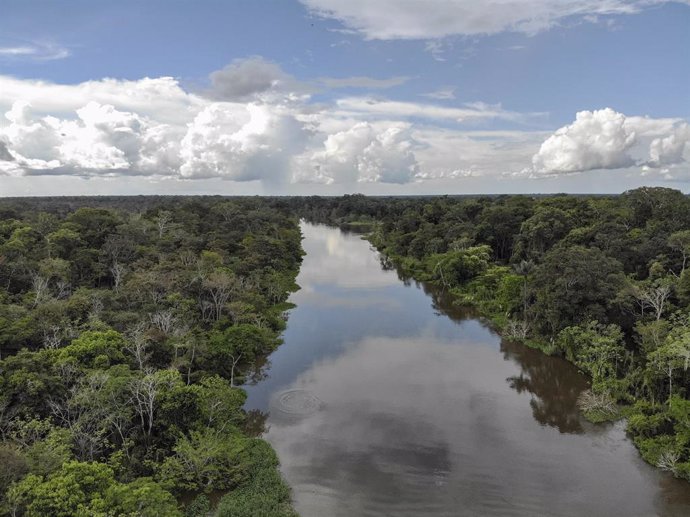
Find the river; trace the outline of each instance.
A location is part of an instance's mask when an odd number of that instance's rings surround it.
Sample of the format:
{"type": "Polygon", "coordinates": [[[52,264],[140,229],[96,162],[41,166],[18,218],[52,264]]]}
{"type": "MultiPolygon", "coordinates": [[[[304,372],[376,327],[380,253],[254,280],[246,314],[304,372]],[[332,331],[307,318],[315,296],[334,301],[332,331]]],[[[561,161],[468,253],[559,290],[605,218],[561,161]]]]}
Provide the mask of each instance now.
{"type": "Polygon", "coordinates": [[[383,268],[378,254],[357,235],[324,226],[302,223],[306,255],[297,280],[301,289],[290,297],[296,307],[290,314],[283,345],[271,355],[254,383],[247,386],[247,407],[267,416],[265,438],[273,445],[281,461],[281,471],[292,488],[295,507],[302,517],[405,516],[656,516],[690,515],[690,485],[646,465],[625,435],[623,423],[591,425],[579,416],[575,400],[588,383],[570,363],[504,340],[470,312],[453,306],[438,290],[400,279],[396,272],[383,268]]]}

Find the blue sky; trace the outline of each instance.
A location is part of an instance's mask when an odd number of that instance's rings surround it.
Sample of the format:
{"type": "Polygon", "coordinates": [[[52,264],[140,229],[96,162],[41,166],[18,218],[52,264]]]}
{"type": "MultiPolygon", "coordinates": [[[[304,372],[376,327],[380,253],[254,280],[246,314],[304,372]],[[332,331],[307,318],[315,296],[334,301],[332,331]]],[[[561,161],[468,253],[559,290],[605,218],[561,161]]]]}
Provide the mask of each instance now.
{"type": "Polygon", "coordinates": [[[617,192],[643,184],[655,184],[690,190],[690,65],[690,2],[654,0],[428,0],[123,1],[119,2],[4,0],[0,28],[0,195],[68,193],[330,193],[599,192],[617,192]]]}

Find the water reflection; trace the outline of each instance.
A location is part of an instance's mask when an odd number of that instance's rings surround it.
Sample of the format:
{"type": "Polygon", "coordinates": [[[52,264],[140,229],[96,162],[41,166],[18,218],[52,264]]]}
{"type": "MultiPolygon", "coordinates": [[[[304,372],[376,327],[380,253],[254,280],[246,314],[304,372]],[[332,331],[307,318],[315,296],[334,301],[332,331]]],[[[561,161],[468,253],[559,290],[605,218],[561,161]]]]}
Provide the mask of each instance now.
{"type": "MultiPolygon", "coordinates": [[[[525,393],[531,395],[529,403],[532,408],[533,416],[540,424],[553,427],[564,433],[580,433],[583,429],[583,421],[577,408],[577,399],[581,392],[588,387],[587,381],[574,366],[559,358],[549,357],[539,351],[503,339],[499,344],[505,360],[512,361],[520,366],[520,372],[507,378],[508,385],[519,393],[525,393]]],[[[444,315],[457,322],[479,319],[476,312],[470,308],[457,305],[444,290],[431,285],[416,283],[432,300],[432,307],[440,314],[444,315]]],[[[480,333],[485,334],[488,330],[482,325],[480,333]]]]}
{"type": "Polygon", "coordinates": [[[254,409],[247,411],[247,417],[244,426],[244,430],[247,435],[251,437],[259,437],[267,431],[267,425],[268,413],[257,409],[254,409]]]}
{"type": "Polygon", "coordinates": [[[560,359],[549,357],[540,352],[506,340],[501,343],[501,350],[507,360],[511,360],[519,364],[521,370],[519,374],[508,377],[508,384],[519,393],[525,392],[532,395],[530,402],[535,420],[541,424],[553,427],[564,433],[579,433],[583,431],[582,420],[577,407],[577,399],[581,392],[588,387],[587,381],[573,366],[560,359]]]}
{"type": "Polygon", "coordinates": [[[379,259],[360,238],[327,228],[304,225],[306,256],[298,281],[302,288],[292,299],[297,305],[290,317],[284,343],[272,356],[267,378],[249,388],[248,407],[265,411],[286,392],[292,405],[295,393],[320,401],[308,411],[269,412],[266,437],[277,450],[285,477],[293,488],[296,507],[303,517],[323,516],[585,515],[684,515],[688,486],[644,466],[619,425],[592,429],[581,422],[574,403],[586,382],[571,365],[533,350],[502,341],[469,311],[454,306],[444,293],[412,282],[406,287],[393,271],[382,270],[379,259]]]}

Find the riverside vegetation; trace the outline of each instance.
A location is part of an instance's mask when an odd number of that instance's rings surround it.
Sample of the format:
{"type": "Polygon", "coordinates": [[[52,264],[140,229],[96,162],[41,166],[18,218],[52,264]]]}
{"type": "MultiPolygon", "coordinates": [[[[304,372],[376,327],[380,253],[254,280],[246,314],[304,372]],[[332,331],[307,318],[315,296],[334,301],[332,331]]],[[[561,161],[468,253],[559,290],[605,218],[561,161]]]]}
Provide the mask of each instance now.
{"type": "Polygon", "coordinates": [[[688,480],[690,473],[690,200],[676,190],[644,187],[618,196],[540,196],[373,198],[356,195],[333,198],[75,198],[3,200],[0,206],[0,515],[27,516],[294,516],[289,490],[277,471],[277,457],[267,443],[254,437],[264,415],[244,412],[245,391],[237,387],[250,377],[260,379],[262,358],[277,347],[302,256],[297,217],[367,231],[369,240],[383,253],[385,267],[395,264],[401,274],[437,284],[453,294],[458,304],[474,304],[507,337],[567,358],[591,378],[591,388],[582,395],[579,405],[590,420],[601,421],[627,417],[629,432],[646,461],[688,480]]]}
{"type": "Polygon", "coordinates": [[[249,432],[261,424],[261,415],[249,415],[242,409],[246,393],[238,387],[248,375],[260,375],[255,361],[279,345],[288,294],[293,290],[302,255],[298,220],[264,199],[180,198],[65,198],[54,199],[3,200],[0,209],[0,516],[210,516],[293,516],[289,491],[277,470],[277,458],[269,445],[249,432]],[[213,506],[208,495],[221,497],[213,506]]]}
{"type": "Polygon", "coordinates": [[[403,275],[441,285],[455,296],[457,304],[474,304],[507,338],[517,340],[551,354],[561,355],[579,367],[591,380],[591,388],[583,393],[578,404],[588,419],[597,422],[627,417],[627,430],[646,461],[690,482],[690,199],[678,191],[665,188],[641,188],[616,196],[527,196],[408,198],[370,198],[359,195],[289,201],[307,220],[367,230],[370,242],[382,252],[386,265],[394,264],[403,275]]]}

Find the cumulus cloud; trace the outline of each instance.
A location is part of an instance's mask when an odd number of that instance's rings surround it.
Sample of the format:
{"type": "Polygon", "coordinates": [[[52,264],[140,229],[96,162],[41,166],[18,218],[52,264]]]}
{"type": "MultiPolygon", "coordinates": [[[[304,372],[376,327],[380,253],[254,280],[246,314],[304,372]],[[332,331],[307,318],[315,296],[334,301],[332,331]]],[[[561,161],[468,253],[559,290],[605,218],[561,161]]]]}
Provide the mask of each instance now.
{"type": "Polygon", "coordinates": [[[286,171],[290,171],[292,158],[304,148],[309,136],[309,130],[290,113],[278,107],[257,104],[213,103],[195,117],[181,143],[181,177],[188,178],[221,177],[238,181],[262,180],[287,181],[286,171]]]}
{"type": "MultiPolygon", "coordinates": [[[[70,85],[0,76],[0,174],[12,176],[35,175],[98,177],[134,176],[191,180],[215,178],[237,181],[336,183],[378,182],[399,184],[418,180],[459,176],[455,171],[471,166],[450,152],[429,153],[433,145],[418,136],[418,118],[430,123],[462,124],[496,120],[519,122],[535,115],[510,112],[497,105],[471,103],[455,107],[363,97],[345,97],[326,104],[311,101],[308,84],[325,88],[386,88],[405,83],[409,77],[374,78],[363,76],[315,79],[309,83],[296,80],[278,65],[258,57],[235,61],[210,76],[211,88],[197,93],[185,90],[176,79],[168,77],[121,80],[108,78],[70,85]]],[[[486,145],[470,139],[465,141],[470,156],[470,145],[486,145]]],[[[452,142],[444,149],[454,149],[452,142]]]]}
{"type": "Polygon", "coordinates": [[[375,182],[392,183],[405,183],[411,181],[419,171],[419,166],[414,153],[415,142],[410,133],[410,127],[402,123],[381,130],[367,122],[360,122],[348,129],[329,135],[324,142],[322,148],[303,161],[302,166],[297,172],[297,179],[329,183],[375,182]]]}
{"type": "Polygon", "coordinates": [[[0,161],[4,161],[9,162],[14,161],[14,157],[12,156],[7,148],[7,146],[4,142],[0,141],[0,161]]]}
{"type": "Polygon", "coordinates": [[[643,117],[628,117],[609,108],[599,110],[578,112],[574,122],[559,129],[542,143],[539,150],[532,158],[532,168],[526,171],[541,176],[575,173],[591,170],[628,168],[634,165],[645,166],[649,168],[680,164],[686,160],[685,151],[690,148],[690,130],[686,122],[678,119],[654,119],[643,117]]]}
{"type": "Polygon", "coordinates": [[[559,172],[564,173],[595,169],[609,169],[627,167],[635,163],[628,153],[636,140],[636,134],[625,123],[625,116],[608,108],[603,110],[593,111],[584,111],[577,113],[575,122],[558,130],[542,144],[539,151],[533,158],[534,169],[538,172],[559,172]]]}
{"type": "Polygon", "coordinates": [[[603,16],[634,14],[649,6],[675,0],[452,0],[435,0],[432,7],[428,0],[347,0],[300,0],[310,11],[320,17],[337,20],[350,30],[358,31],[368,39],[390,40],[395,39],[432,39],[455,35],[480,35],[511,31],[532,34],[548,29],[570,17],[591,22],[603,16]]]}
{"type": "Polygon", "coordinates": [[[113,172],[132,174],[165,173],[164,160],[153,156],[162,152],[166,145],[152,145],[152,139],[174,141],[174,131],[166,131],[167,125],[153,122],[134,113],[116,110],[112,105],[102,105],[92,101],[75,111],[76,118],[62,119],[51,116],[35,116],[29,103],[17,100],[5,116],[10,125],[0,128],[0,138],[5,139],[7,149],[11,151],[16,166],[21,167],[26,174],[45,174],[106,175],[113,172]]]}
{"type": "Polygon", "coordinates": [[[650,157],[649,166],[654,167],[660,167],[670,165],[674,165],[685,161],[686,150],[690,149],[690,126],[686,123],[680,123],[674,127],[673,132],[666,136],[654,138],[650,144],[649,153],[650,157]]]}
{"type": "Polygon", "coordinates": [[[0,111],[8,111],[16,101],[29,103],[34,113],[64,117],[72,117],[76,111],[90,102],[112,105],[118,110],[132,112],[166,123],[184,124],[207,104],[207,100],[200,96],[186,91],[182,88],[177,80],[171,77],[145,78],[137,80],[122,80],[107,78],[70,85],[66,85],[37,80],[23,79],[0,75],[0,111]]]}
{"type": "MultiPolygon", "coordinates": [[[[221,89],[228,76],[223,76],[214,95],[186,91],[175,78],[164,77],[125,81],[110,79],[66,85],[0,76],[0,176],[50,175],[58,177],[109,178],[123,176],[146,178],[153,181],[166,178],[182,180],[215,179],[238,181],[260,181],[274,186],[289,183],[345,184],[370,183],[400,184],[425,181],[499,175],[526,167],[532,177],[566,174],[597,168],[620,168],[636,164],[646,167],[645,173],[676,178],[684,169],[679,166],[690,158],[690,128],[685,120],[626,116],[609,109],[578,114],[575,121],[552,134],[533,131],[469,130],[484,122],[532,123],[543,114],[514,112],[480,102],[452,106],[356,96],[337,98],[327,103],[313,102],[296,81],[295,92],[289,85],[293,78],[270,66],[263,82],[257,79],[256,68],[268,63],[251,58],[248,66],[234,61],[231,74],[245,70],[249,77],[233,90],[221,89]]],[[[365,85],[364,78],[345,78],[343,83],[365,85]]],[[[449,97],[452,92],[442,92],[434,98],[449,97]]]]}
{"type": "Polygon", "coordinates": [[[258,56],[235,60],[224,68],[210,74],[212,87],[209,93],[215,100],[234,101],[242,101],[253,100],[260,96],[271,95],[292,94],[307,91],[307,86],[288,74],[277,64],[258,56]]]}
{"type": "MultiPolygon", "coordinates": [[[[135,82],[107,79],[69,86],[0,76],[5,114],[0,120],[0,173],[7,176],[40,175],[92,177],[137,176],[185,179],[218,178],[236,181],[261,181],[275,183],[292,181],[329,182],[375,181],[397,183],[410,181],[419,169],[408,124],[398,121],[374,124],[333,114],[328,107],[310,103],[306,97],[292,96],[289,88],[276,95],[283,87],[276,82],[276,69],[265,77],[274,77],[263,82],[256,80],[255,65],[264,66],[252,58],[248,66],[235,62],[231,72],[246,71],[249,77],[233,90],[224,89],[223,96],[237,99],[222,101],[185,91],[173,78],[143,79],[135,82]]],[[[224,75],[218,89],[228,77],[224,75]]]]}

